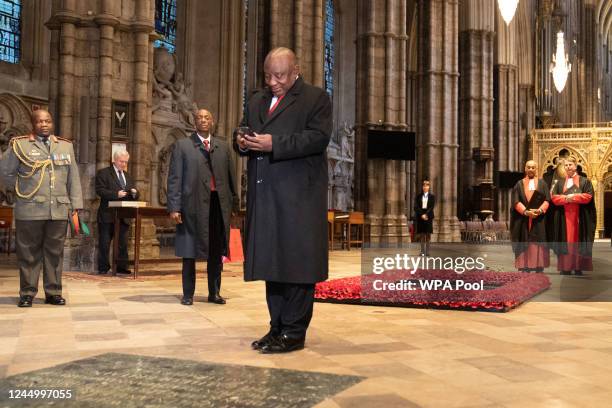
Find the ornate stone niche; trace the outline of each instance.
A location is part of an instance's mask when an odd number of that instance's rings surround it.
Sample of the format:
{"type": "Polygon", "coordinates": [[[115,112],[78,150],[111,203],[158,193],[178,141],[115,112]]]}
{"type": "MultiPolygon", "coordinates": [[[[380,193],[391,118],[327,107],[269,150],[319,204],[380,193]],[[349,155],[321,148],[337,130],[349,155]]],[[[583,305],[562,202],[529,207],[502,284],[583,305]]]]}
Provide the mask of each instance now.
{"type": "Polygon", "coordinates": [[[350,211],[354,209],[353,192],[354,164],[354,146],[355,132],[354,127],[345,122],[343,126],[336,131],[336,137],[331,140],[327,150],[328,156],[328,174],[329,178],[328,187],[328,208],[344,211],[350,211]]]}
{"type": "Polygon", "coordinates": [[[567,128],[537,129],[532,131],[530,135],[530,156],[539,164],[540,172],[544,173],[550,168],[555,167],[559,158],[565,156],[572,156],[576,158],[578,167],[592,182],[595,192],[594,200],[597,211],[596,239],[603,237],[604,227],[604,193],[606,189],[606,182],[612,163],[612,127],[593,127],[591,128],[567,128]]]}
{"type": "MultiPolygon", "coordinates": [[[[31,131],[30,116],[31,108],[26,101],[16,95],[9,93],[2,93],[0,96],[0,159],[4,155],[9,146],[10,139],[16,136],[27,134],[31,131]]],[[[15,197],[14,194],[14,186],[6,186],[2,185],[0,180],[0,205],[6,205],[13,206],[15,197]]]]}

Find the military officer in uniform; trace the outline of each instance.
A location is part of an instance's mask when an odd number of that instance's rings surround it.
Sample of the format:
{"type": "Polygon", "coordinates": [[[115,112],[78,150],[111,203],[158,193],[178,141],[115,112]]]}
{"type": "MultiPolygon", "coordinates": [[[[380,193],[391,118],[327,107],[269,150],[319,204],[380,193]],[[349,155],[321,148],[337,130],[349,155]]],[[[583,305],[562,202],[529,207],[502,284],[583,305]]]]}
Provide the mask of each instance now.
{"type": "Polygon", "coordinates": [[[67,230],[68,217],[71,212],[82,208],[83,202],[78,168],[75,159],[73,147],[70,141],[53,135],[53,121],[49,111],[37,110],[31,115],[33,130],[33,134],[13,138],[8,149],[0,163],[0,175],[6,186],[14,186],[16,194],[15,212],[16,234],[16,247],[20,276],[20,292],[19,307],[31,307],[33,299],[37,293],[39,276],[42,268],[45,294],[45,302],[54,305],[65,305],[65,300],[62,296],[62,284],[61,279],[64,243],[67,230]]]}

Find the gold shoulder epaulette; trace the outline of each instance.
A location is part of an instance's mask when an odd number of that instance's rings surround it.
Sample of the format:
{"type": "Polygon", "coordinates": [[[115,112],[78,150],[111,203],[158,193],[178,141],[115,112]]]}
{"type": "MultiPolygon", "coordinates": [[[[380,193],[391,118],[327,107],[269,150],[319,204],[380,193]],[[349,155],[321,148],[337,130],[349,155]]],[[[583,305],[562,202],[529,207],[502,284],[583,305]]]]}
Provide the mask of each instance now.
{"type": "Polygon", "coordinates": [[[9,143],[13,144],[17,142],[19,140],[25,139],[29,139],[29,135],[23,135],[19,136],[15,136],[10,139],[9,143]]]}
{"type": "Polygon", "coordinates": [[[66,142],[73,143],[73,141],[72,140],[57,136],[54,136],[59,140],[61,140],[66,142]]]}

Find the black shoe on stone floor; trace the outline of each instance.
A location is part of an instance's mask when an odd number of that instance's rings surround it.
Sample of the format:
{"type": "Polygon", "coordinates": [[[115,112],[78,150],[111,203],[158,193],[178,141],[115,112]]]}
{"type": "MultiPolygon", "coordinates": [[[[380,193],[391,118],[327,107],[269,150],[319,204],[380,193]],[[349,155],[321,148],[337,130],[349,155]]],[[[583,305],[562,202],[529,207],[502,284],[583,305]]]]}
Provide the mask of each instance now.
{"type": "Polygon", "coordinates": [[[20,296],[20,298],[17,306],[20,307],[32,307],[32,305],[33,297],[29,295],[24,295],[26,296],[20,296]]]}
{"type": "Polygon", "coordinates": [[[264,346],[274,341],[277,336],[270,331],[264,336],[258,340],[256,340],[251,343],[251,347],[255,350],[259,350],[264,346]]]}
{"type": "Polygon", "coordinates": [[[106,270],[101,270],[97,272],[99,273],[97,274],[101,275],[105,275],[109,272],[106,270]]]}
{"type": "Polygon", "coordinates": [[[583,272],[580,270],[575,270],[574,273],[577,276],[583,276],[583,272]]]}
{"type": "Polygon", "coordinates": [[[210,296],[209,294],[208,301],[208,302],[218,304],[226,304],[226,300],[224,298],[217,294],[218,295],[210,296]]]}
{"type": "Polygon", "coordinates": [[[66,302],[64,298],[60,295],[54,295],[50,296],[47,296],[44,303],[48,304],[62,306],[66,304],[66,302]]]}
{"type": "Polygon", "coordinates": [[[131,270],[127,269],[117,269],[117,274],[131,274],[132,272],[131,270]]]}
{"type": "Polygon", "coordinates": [[[294,351],[299,350],[304,348],[305,338],[294,339],[290,338],[285,335],[280,336],[275,338],[269,343],[264,345],[260,348],[260,352],[264,354],[268,354],[285,353],[294,351]]]}
{"type": "Polygon", "coordinates": [[[560,275],[571,275],[571,271],[560,271],[560,275]]]}
{"type": "Polygon", "coordinates": [[[183,305],[187,305],[189,306],[193,305],[193,298],[191,297],[183,297],[181,300],[181,304],[183,305]]]}

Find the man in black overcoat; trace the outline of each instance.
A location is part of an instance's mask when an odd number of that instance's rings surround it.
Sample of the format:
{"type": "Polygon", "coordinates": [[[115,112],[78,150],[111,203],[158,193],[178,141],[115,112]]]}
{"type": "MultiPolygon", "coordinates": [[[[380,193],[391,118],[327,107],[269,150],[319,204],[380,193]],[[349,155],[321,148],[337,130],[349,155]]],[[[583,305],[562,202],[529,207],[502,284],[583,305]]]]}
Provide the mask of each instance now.
{"type": "Polygon", "coordinates": [[[167,209],[171,218],[176,224],[175,255],[182,258],[182,272],[183,296],[181,303],[185,305],[192,305],[195,291],[195,260],[207,260],[208,301],[218,304],[226,304],[225,299],[220,296],[222,257],[228,254],[228,247],[231,211],[237,208],[238,201],[234,183],[234,171],[228,143],[217,136],[211,136],[214,125],[214,118],[208,110],[202,109],[196,112],[195,120],[197,132],[188,137],[176,141],[173,148],[167,182],[167,209]]]}
{"type": "Polygon", "coordinates": [[[269,333],[251,344],[263,353],[283,353],[303,348],[307,329],[312,318],[315,284],[328,278],[327,220],[327,188],[328,180],[326,150],[332,132],[332,109],[330,99],[325,91],[306,83],[300,75],[295,54],[287,48],[276,48],[267,55],[264,64],[266,88],[256,92],[249,99],[241,126],[236,133],[235,148],[247,158],[248,184],[244,275],[246,281],[266,280],[266,298],[271,319],[269,333]]]}
{"type": "Polygon", "coordinates": [[[414,204],[414,229],[416,239],[420,242],[421,250],[421,255],[428,256],[429,254],[430,238],[433,231],[434,208],[435,204],[435,196],[430,193],[430,180],[424,179],[422,186],[422,192],[415,197],[414,204]]]}
{"type": "MultiPolygon", "coordinates": [[[[114,214],[108,207],[109,201],[127,201],[139,199],[139,194],[131,177],[126,172],[129,160],[129,153],[125,150],[116,150],[113,154],[112,165],[97,172],[95,180],[96,193],[101,199],[97,214],[98,234],[98,274],[106,274],[110,268],[109,256],[110,246],[114,233],[114,214]]],[[[127,235],[130,225],[128,220],[120,218],[119,237],[119,249],[117,269],[117,273],[124,274],[129,274],[126,261],[128,257],[127,246],[127,235]]]]}

